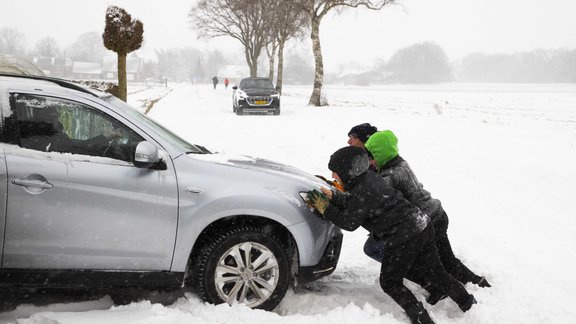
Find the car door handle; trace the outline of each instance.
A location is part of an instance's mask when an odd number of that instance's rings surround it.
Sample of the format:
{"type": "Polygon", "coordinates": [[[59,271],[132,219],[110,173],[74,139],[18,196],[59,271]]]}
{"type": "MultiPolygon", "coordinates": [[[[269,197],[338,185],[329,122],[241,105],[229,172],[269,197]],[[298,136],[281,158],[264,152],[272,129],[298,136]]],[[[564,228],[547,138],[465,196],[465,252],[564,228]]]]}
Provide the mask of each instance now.
{"type": "Polygon", "coordinates": [[[186,188],[185,191],[189,193],[197,194],[199,195],[203,193],[203,190],[194,188],[186,188]]]}
{"type": "Polygon", "coordinates": [[[34,180],[27,179],[13,178],[11,182],[16,185],[27,187],[35,187],[45,189],[52,189],[53,187],[54,186],[50,183],[46,181],[34,180]]]}

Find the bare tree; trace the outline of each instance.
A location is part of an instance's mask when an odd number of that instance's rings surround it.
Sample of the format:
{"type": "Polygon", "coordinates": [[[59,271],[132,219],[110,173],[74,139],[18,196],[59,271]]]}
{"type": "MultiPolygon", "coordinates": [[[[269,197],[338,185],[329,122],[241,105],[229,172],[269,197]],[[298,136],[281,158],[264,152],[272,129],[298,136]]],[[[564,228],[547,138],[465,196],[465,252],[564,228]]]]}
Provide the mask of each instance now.
{"type": "Polygon", "coordinates": [[[417,44],[398,50],[391,58],[385,66],[387,76],[385,81],[389,82],[412,83],[432,83],[445,82],[450,80],[452,71],[449,58],[441,47],[435,43],[431,42],[426,42],[417,44]]]}
{"type": "Polygon", "coordinates": [[[51,37],[45,37],[37,42],[35,46],[35,51],[38,56],[45,57],[55,57],[59,55],[60,54],[60,50],[58,45],[55,39],[51,37]]]}
{"type": "Polygon", "coordinates": [[[71,58],[77,61],[92,62],[101,62],[104,56],[106,49],[103,44],[101,35],[97,32],[89,32],[85,33],[78,37],[76,41],[66,49],[66,54],[71,58]]]}
{"type": "Polygon", "coordinates": [[[270,15],[267,5],[267,1],[257,0],[200,0],[192,8],[189,13],[193,25],[198,31],[200,37],[210,38],[222,36],[228,36],[238,40],[244,46],[245,58],[250,70],[251,77],[257,77],[258,62],[258,58],[267,42],[267,36],[270,34],[266,31],[269,28],[267,20],[270,15]]]}
{"type": "Polygon", "coordinates": [[[298,0],[308,14],[310,20],[312,45],[315,64],[315,74],[313,91],[309,100],[309,105],[318,106],[326,105],[322,101],[322,89],[324,78],[323,58],[322,55],[320,37],[320,24],[323,18],[330,12],[337,12],[346,8],[354,8],[363,7],[372,10],[380,10],[387,5],[394,4],[396,0],[298,0]]]}
{"type": "Polygon", "coordinates": [[[2,28],[0,31],[0,54],[4,54],[18,56],[23,56],[25,51],[24,40],[24,35],[16,29],[10,28],[2,28]]]}
{"type": "Polygon", "coordinates": [[[309,21],[307,13],[299,2],[302,0],[291,1],[277,0],[276,11],[272,26],[278,47],[278,76],[276,79],[276,85],[282,92],[282,84],[284,76],[284,47],[289,39],[303,36],[305,31],[309,26],[309,21]]]}
{"type": "Polygon", "coordinates": [[[275,60],[277,54],[278,48],[278,43],[275,36],[274,35],[270,35],[266,46],[265,47],[266,51],[269,61],[268,68],[269,66],[269,74],[268,78],[272,81],[274,80],[274,76],[275,60]]]}
{"type": "Polygon", "coordinates": [[[138,20],[133,20],[131,16],[123,9],[116,6],[108,6],[106,13],[106,23],[103,35],[104,47],[117,53],[118,59],[118,98],[126,102],[127,98],[126,62],[127,54],[140,48],[143,41],[143,23],[138,20]]]}

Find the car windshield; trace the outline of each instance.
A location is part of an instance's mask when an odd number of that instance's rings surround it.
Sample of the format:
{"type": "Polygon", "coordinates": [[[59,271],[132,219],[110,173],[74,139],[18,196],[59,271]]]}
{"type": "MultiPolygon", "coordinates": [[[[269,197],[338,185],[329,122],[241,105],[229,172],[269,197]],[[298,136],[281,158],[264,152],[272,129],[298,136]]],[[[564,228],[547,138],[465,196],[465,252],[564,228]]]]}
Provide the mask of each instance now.
{"type": "Polygon", "coordinates": [[[241,81],[240,88],[245,89],[256,89],[254,88],[263,89],[273,89],[273,85],[269,79],[246,79],[241,81]]]}
{"type": "Polygon", "coordinates": [[[132,117],[136,119],[152,129],[161,136],[172,143],[178,146],[187,153],[202,154],[211,153],[203,147],[200,147],[189,143],[152,119],[123,101],[111,95],[106,97],[102,98],[114,106],[119,108],[132,117]]]}

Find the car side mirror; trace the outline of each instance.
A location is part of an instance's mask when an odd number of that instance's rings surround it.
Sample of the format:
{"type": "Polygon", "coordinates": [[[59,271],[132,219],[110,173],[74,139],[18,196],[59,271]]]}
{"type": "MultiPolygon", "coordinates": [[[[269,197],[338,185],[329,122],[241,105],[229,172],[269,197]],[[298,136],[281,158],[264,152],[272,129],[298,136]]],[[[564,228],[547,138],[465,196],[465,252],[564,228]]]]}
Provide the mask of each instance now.
{"type": "Polygon", "coordinates": [[[237,90],[239,88],[237,86],[233,86],[232,88],[233,90],[237,90]]]}
{"type": "Polygon", "coordinates": [[[155,165],[159,163],[160,161],[158,150],[154,145],[147,141],[143,141],[138,143],[135,150],[134,161],[134,165],[139,168],[150,168],[155,165]]]}

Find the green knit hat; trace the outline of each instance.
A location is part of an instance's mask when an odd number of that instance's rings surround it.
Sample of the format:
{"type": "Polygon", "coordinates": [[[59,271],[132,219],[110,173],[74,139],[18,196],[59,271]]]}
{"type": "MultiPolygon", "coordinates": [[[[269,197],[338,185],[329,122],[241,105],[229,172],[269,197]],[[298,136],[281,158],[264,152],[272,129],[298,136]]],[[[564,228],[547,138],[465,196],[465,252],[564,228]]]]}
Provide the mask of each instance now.
{"type": "Polygon", "coordinates": [[[366,149],[368,150],[376,162],[378,169],[382,168],[385,164],[397,156],[398,156],[399,152],[397,144],[398,144],[398,139],[392,131],[388,130],[384,130],[375,133],[370,136],[365,144],[366,149]]]}

